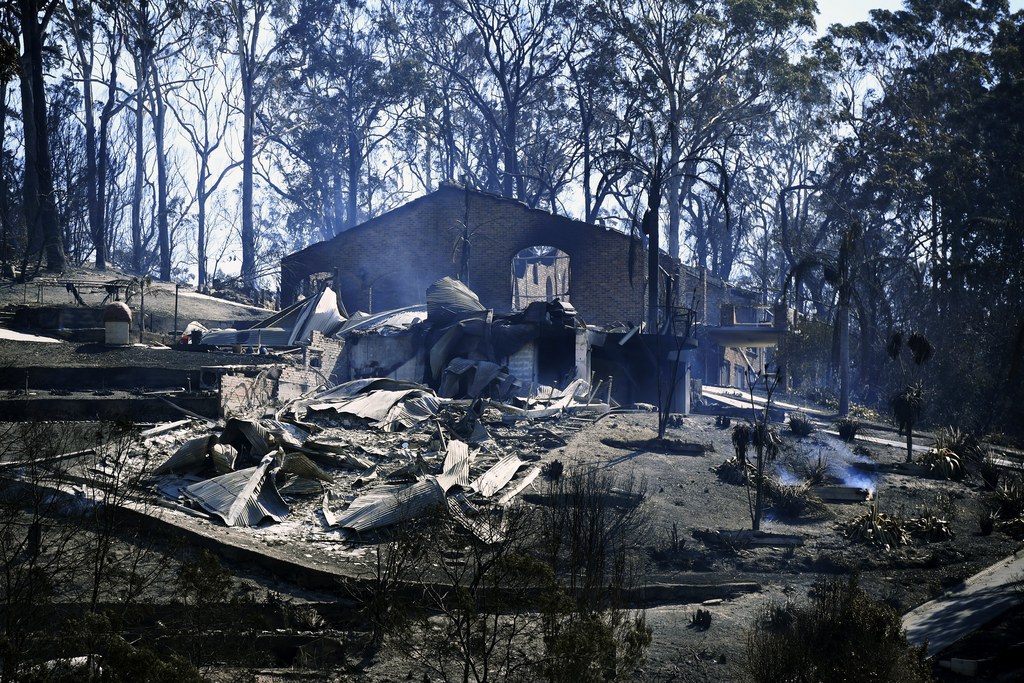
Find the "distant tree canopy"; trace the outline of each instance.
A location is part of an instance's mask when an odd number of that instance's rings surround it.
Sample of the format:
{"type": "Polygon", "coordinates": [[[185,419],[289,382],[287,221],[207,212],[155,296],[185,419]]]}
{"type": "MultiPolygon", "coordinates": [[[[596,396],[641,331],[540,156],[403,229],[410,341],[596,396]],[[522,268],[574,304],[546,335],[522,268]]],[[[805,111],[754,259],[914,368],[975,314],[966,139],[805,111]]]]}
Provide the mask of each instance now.
{"type": "Polygon", "coordinates": [[[280,254],[336,234],[451,180],[552,210],[656,238],[683,261],[755,289],[767,305],[782,300],[832,326],[833,362],[821,381],[853,401],[887,402],[892,392],[883,343],[894,330],[922,330],[937,348],[924,384],[928,419],[1010,431],[1024,423],[1024,243],[1021,224],[1024,178],[1024,13],[1010,14],[1007,0],[908,0],[900,11],[872,11],[871,20],[814,34],[814,2],[555,0],[325,2],[321,0],[101,1],[20,0],[0,5],[0,259],[23,276],[87,261],[203,284],[235,274],[246,289],[272,287],[280,254]],[[854,224],[858,243],[842,247],[854,224]]]}

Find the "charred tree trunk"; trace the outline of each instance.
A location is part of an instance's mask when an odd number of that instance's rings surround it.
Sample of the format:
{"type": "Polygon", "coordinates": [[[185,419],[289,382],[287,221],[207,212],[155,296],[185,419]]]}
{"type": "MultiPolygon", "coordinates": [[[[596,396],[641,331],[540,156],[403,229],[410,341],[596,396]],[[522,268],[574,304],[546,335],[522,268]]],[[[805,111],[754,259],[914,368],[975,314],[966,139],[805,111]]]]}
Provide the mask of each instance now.
{"type": "Polygon", "coordinates": [[[253,210],[253,200],[255,149],[254,144],[256,96],[256,53],[259,42],[259,29],[262,16],[259,11],[254,12],[253,23],[247,36],[245,24],[248,17],[240,2],[234,16],[240,74],[240,84],[243,97],[242,124],[243,128],[241,206],[241,249],[242,253],[241,274],[243,285],[247,291],[253,292],[256,282],[256,241],[253,210]]]}
{"type": "Polygon", "coordinates": [[[152,108],[151,115],[154,137],[157,167],[157,218],[159,261],[159,279],[166,282],[171,281],[171,254],[169,232],[168,201],[168,177],[165,134],[166,112],[167,105],[157,70],[152,71],[152,108]]]}
{"type": "Polygon", "coordinates": [[[359,176],[362,164],[360,137],[354,123],[350,123],[347,138],[348,155],[347,174],[347,199],[345,229],[350,229],[358,223],[358,206],[359,176]]]}
{"type": "Polygon", "coordinates": [[[42,50],[46,27],[55,8],[53,4],[42,4],[37,0],[18,0],[24,52],[21,59],[23,111],[26,144],[25,159],[25,201],[26,223],[29,229],[36,231],[38,244],[45,252],[47,271],[62,272],[67,265],[55,207],[52,162],[49,143],[42,50]],[[39,16],[40,10],[44,12],[43,18],[39,16]]]}
{"type": "Polygon", "coordinates": [[[850,310],[849,294],[840,296],[837,316],[838,338],[838,367],[840,387],[839,395],[839,414],[841,418],[849,414],[850,388],[850,310]]]}
{"type": "Polygon", "coordinates": [[[141,214],[144,177],[145,151],[143,135],[143,93],[141,87],[136,98],[135,117],[135,164],[131,208],[132,270],[137,274],[141,275],[143,271],[142,218],[141,214]]]}
{"type": "Polygon", "coordinates": [[[647,321],[648,331],[654,333],[658,328],[659,291],[659,273],[660,231],[659,216],[663,190],[662,170],[660,166],[660,162],[656,162],[656,166],[653,170],[648,195],[648,205],[642,221],[642,230],[648,239],[648,300],[647,321]]]}
{"type": "Polygon", "coordinates": [[[202,162],[203,166],[197,185],[197,272],[198,284],[200,291],[204,288],[208,280],[206,244],[207,240],[206,229],[206,208],[207,200],[206,183],[208,171],[208,158],[204,157],[202,162]]]}

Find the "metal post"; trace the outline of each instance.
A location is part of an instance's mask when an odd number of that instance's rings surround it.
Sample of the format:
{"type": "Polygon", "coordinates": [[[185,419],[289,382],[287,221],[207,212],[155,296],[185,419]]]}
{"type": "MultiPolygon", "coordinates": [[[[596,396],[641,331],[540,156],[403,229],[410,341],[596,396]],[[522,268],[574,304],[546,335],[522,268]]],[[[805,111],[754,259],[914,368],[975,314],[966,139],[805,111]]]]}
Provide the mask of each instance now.
{"type": "Polygon", "coordinates": [[[143,335],[145,320],[145,282],[143,279],[140,283],[140,291],[141,295],[140,304],[140,313],[139,340],[141,344],[143,341],[143,335]]]}
{"type": "Polygon", "coordinates": [[[175,301],[174,324],[174,337],[176,341],[178,334],[178,300],[180,284],[175,283],[175,301]]]}

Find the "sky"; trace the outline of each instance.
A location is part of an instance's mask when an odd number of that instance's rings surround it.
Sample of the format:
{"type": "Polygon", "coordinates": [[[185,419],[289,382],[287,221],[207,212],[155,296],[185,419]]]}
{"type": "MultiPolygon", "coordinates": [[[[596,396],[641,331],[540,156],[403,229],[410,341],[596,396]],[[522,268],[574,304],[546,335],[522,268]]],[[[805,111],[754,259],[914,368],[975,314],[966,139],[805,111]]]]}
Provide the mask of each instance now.
{"type": "MultiPolygon", "coordinates": [[[[871,9],[879,8],[893,10],[901,9],[903,5],[902,0],[818,0],[819,14],[817,25],[818,32],[823,33],[832,23],[850,24],[869,19],[869,13],[871,9]]],[[[1024,0],[1010,0],[1011,11],[1016,11],[1024,9],[1024,0]]]]}

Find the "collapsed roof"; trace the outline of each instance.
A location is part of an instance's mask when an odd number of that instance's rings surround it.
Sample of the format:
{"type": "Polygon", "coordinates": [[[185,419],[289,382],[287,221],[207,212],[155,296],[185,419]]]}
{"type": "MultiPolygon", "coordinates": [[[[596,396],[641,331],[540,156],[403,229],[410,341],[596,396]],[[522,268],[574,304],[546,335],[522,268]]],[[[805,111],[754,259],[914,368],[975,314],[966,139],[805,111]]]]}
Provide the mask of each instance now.
{"type": "Polygon", "coordinates": [[[310,342],[314,330],[320,332],[326,336],[334,335],[346,322],[338,307],[337,295],[330,287],[326,287],[319,295],[301,301],[262,321],[252,328],[244,330],[227,329],[210,331],[203,336],[203,343],[216,346],[288,347],[310,342]]]}

